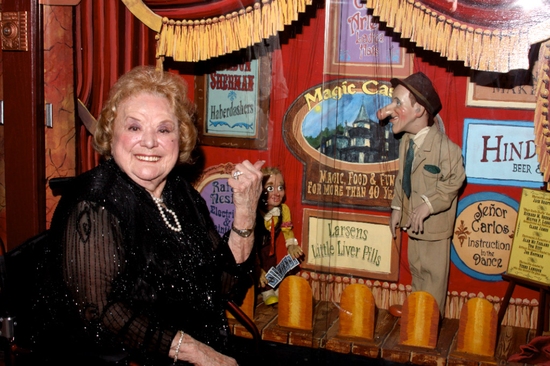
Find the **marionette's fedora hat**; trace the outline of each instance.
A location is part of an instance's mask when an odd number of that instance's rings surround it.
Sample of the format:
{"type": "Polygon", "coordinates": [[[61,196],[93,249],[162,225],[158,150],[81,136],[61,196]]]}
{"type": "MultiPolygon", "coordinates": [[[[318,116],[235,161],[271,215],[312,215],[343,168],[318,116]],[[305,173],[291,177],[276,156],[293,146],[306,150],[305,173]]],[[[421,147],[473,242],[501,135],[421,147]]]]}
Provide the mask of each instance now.
{"type": "Polygon", "coordinates": [[[408,89],[416,98],[418,103],[425,107],[428,112],[434,117],[442,109],[441,101],[430,80],[423,72],[417,72],[404,79],[397,79],[395,78],[391,79],[391,83],[394,88],[398,85],[401,85],[408,89]]]}

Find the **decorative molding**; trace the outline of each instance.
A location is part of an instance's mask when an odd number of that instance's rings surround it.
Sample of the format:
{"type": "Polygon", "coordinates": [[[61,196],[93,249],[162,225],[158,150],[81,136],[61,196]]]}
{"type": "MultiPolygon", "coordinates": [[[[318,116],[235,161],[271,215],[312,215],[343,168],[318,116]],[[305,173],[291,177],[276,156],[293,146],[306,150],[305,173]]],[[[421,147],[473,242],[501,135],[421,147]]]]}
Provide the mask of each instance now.
{"type": "Polygon", "coordinates": [[[2,46],[2,51],[28,51],[28,15],[26,11],[21,12],[0,12],[0,22],[2,46]]]}
{"type": "Polygon", "coordinates": [[[74,6],[78,5],[81,1],[82,0],[39,0],[39,4],[44,5],[55,5],[70,6],[74,6]]]}
{"type": "Polygon", "coordinates": [[[161,28],[163,24],[163,18],[156,14],[151,10],[140,0],[122,0],[130,12],[136,16],[139,20],[151,29],[156,32],[160,32],[161,28]]]}

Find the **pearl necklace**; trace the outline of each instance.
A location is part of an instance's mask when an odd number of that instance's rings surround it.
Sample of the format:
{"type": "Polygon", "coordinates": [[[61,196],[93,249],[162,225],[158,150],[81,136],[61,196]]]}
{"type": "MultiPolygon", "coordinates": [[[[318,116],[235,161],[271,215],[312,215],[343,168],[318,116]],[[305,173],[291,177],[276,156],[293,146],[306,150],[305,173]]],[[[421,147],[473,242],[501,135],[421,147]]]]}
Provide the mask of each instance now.
{"type": "Polygon", "coordinates": [[[158,208],[162,218],[167,226],[172,230],[176,232],[181,232],[182,228],[180,223],[174,211],[170,209],[169,209],[163,205],[163,199],[152,196],[152,197],[158,208]],[[164,211],[165,211],[171,214],[175,222],[176,226],[172,226],[168,220],[166,216],[164,211]]]}

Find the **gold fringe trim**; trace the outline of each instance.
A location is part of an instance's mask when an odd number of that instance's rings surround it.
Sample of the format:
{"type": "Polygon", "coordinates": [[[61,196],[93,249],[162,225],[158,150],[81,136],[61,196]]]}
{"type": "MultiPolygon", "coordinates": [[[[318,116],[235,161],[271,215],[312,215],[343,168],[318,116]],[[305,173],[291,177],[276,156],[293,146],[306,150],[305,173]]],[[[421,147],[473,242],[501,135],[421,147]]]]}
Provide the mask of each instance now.
{"type": "MultiPolygon", "coordinates": [[[[418,46],[439,53],[450,60],[464,62],[465,66],[478,70],[504,73],[516,69],[529,69],[528,57],[531,35],[519,36],[520,29],[508,29],[504,30],[488,28],[474,28],[468,24],[457,22],[415,0],[367,0],[365,6],[373,11],[373,15],[377,17],[404,38],[408,38],[418,46]]],[[[542,28],[547,34],[538,37],[550,38],[550,27],[538,27],[537,30],[540,34],[542,28]]]]}
{"type": "Polygon", "coordinates": [[[540,169],[543,174],[543,178],[547,185],[547,190],[550,190],[550,135],[548,109],[549,101],[548,102],[550,77],[550,40],[542,44],[539,52],[538,69],[538,82],[535,90],[537,97],[535,111],[534,125],[535,131],[535,143],[540,169]]]}
{"type": "MultiPolygon", "coordinates": [[[[195,62],[221,56],[256,44],[284,30],[285,26],[290,24],[298,19],[299,14],[306,12],[306,7],[312,4],[312,0],[258,0],[254,5],[231,13],[212,18],[199,20],[173,20],[166,18],[162,18],[162,26],[157,37],[157,59],[171,57],[176,61],[195,62]]],[[[397,3],[401,0],[392,0],[392,3],[397,3]]]]}

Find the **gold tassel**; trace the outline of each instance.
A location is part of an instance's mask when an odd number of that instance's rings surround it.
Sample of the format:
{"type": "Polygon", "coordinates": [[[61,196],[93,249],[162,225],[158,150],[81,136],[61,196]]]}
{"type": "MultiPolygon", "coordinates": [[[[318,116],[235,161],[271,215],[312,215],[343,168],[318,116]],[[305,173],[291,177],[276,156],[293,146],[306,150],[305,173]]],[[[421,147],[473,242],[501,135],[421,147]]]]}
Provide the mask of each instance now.
{"type": "MultiPolygon", "coordinates": [[[[465,31],[464,38],[464,55],[458,60],[463,60],[465,64],[465,66],[467,66],[471,65],[472,53],[474,41],[474,28],[470,26],[466,27],[467,26],[463,25],[465,28],[464,33],[465,31]]],[[[461,28],[462,30],[462,25],[461,28]]]]}
{"type": "Polygon", "coordinates": [[[287,0],[289,9],[289,14],[290,18],[288,23],[285,25],[289,25],[294,21],[298,20],[298,2],[301,0],[287,0]]]}
{"type": "Polygon", "coordinates": [[[248,42],[248,46],[251,46],[255,44],[255,37],[253,25],[254,18],[253,15],[253,10],[252,6],[249,6],[245,9],[246,13],[245,15],[246,19],[246,30],[248,42]]]}
{"type": "Polygon", "coordinates": [[[427,48],[432,51],[437,52],[437,39],[440,34],[438,32],[437,13],[433,11],[428,11],[427,14],[429,20],[428,27],[426,27],[427,37],[426,36],[427,44],[427,48]]]}
{"type": "Polygon", "coordinates": [[[431,19],[432,21],[431,10],[427,8],[425,10],[424,23],[422,27],[423,33],[423,42],[424,40],[423,47],[424,49],[431,50],[432,48],[431,49],[432,36],[435,30],[435,29],[432,28],[432,24],[431,19]]]}
{"type": "Polygon", "coordinates": [[[228,14],[228,19],[231,31],[232,43],[231,51],[229,52],[232,52],[239,49],[240,47],[240,35],[238,34],[239,30],[238,25],[238,13],[236,12],[232,12],[234,13],[228,14]]]}
{"type": "Polygon", "coordinates": [[[212,20],[212,33],[213,35],[216,39],[216,51],[213,55],[215,57],[223,54],[223,46],[224,42],[223,35],[221,28],[220,21],[218,17],[214,17],[212,20]]]}
{"type": "Polygon", "coordinates": [[[385,2],[384,0],[380,6],[380,11],[379,16],[380,20],[381,20],[387,23],[388,26],[391,27],[391,26],[388,22],[389,15],[390,11],[389,7],[391,6],[391,1],[393,0],[386,0],[385,2]]]}
{"type": "Polygon", "coordinates": [[[231,53],[232,52],[236,49],[237,45],[237,38],[235,32],[234,24],[235,24],[234,18],[232,14],[227,14],[225,23],[226,23],[225,27],[227,32],[227,38],[228,46],[227,53],[231,53]]]}
{"type": "MultiPolygon", "coordinates": [[[[241,25],[243,42],[244,42],[244,48],[248,47],[253,45],[253,40],[252,42],[253,36],[251,30],[251,17],[250,10],[245,9],[241,9],[239,12],[240,21],[241,25]]],[[[246,8],[250,9],[250,7],[246,8]]]]}
{"type": "MultiPolygon", "coordinates": [[[[185,49],[185,47],[182,47],[183,41],[182,33],[185,28],[185,21],[184,21],[176,20],[178,21],[174,21],[173,42],[171,42],[171,53],[173,57],[175,57],[180,49],[185,49]]],[[[192,46],[192,44],[188,44],[187,46],[192,46]]]]}
{"type": "Polygon", "coordinates": [[[499,53],[498,51],[499,57],[499,65],[500,65],[499,69],[503,68],[507,69],[509,66],[508,59],[510,50],[512,45],[511,44],[511,39],[510,34],[507,30],[506,32],[501,32],[501,43],[499,53]]]}
{"type": "Polygon", "coordinates": [[[164,57],[159,57],[155,58],[157,59],[156,63],[155,68],[157,71],[163,71],[163,67],[164,57]]]}
{"type": "Polygon", "coordinates": [[[195,35],[196,33],[195,37],[196,41],[194,49],[195,55],[194,53],[194,58],[196,61],[200,61],[201,57],[201,46],[203,42],[204,33],[202,32],[200,24],[202,20],[196,19],[198,20],[194,20],[194,26],[193,24],[195,35]]]}
{"type": "Polygon", "coordinates": [[[273,9],[273,13],[271,13],[275,15],[275,28],[272,29],[272,33],[269,35],[271,36],[275,35],[277,32],[285,30],[284,29],[284,23],[283,6],[281,6],[281,1],[279,0],[273,0],[271,4],[272,4],[273,9]]]}
{"type": "Polygon", "coordinates": [[[423,4],[420,7],[419,17],[418,17],[415,25],[417,34],[417,42],[416,40],[417,45],[423,48],[425,48],[426,42],[425,38],[427,34],[426,33],[426,23],[427,18],[426,13],[426,8],[423,4]]]}
{"type": "Polygon", "coordinates": [[[443,57],[447,57],[448,55],[448,50],[452,32],[452,22],[448,21],[450,20],[443,16],[442,17],[441,22],[443,23],[442,26],[442,35],[440,39],[439,38],[440,48],[440,52],[443,57]]]}
{"type": "Polygon", "coordinates": [[[245,41],[246,34],[243,28],[245,28],[244,23],[245,19],[242,19],[241,12],[245,13],[243,9],[240,9],[238,12],[236,11],[232,13],[235,27],[234,26],[234,31],[236,38],[236,50],[242,49],[246,47],[246,39],[245,41]]]}
{"type": "Polygon", "coordinates": [[[394,0],[386,0],[382,8],[383,9],[382,14],[386,23],[388,27],[392,28],[395,26],[395,22],[393,10],[394,10],[393,6],[394,0]]]}
{"type": "Polygon", "coordinates": [[[262,38],[263,34],[261,27],[261,17],[262,11],[260,3],[256,2],[255,4],[254,2],[253,19],[253,27],[252,31],[254,32],[254,41],[255,43],[259,43],[262,38]]]}
{"type": "Polygon", "coordinates": [[[261,23],[262,35],[262,39],[266,39],[269,38],[270,34],[270,29],[269,21],[271,18],[271,5],[268,0],[262,0],[262,12],[261,23]]]}
{"type": "Polygon", "coordinates": [[[450,39],[452,32],[452,22],[449,22],[449,18],[448,20],[445,16],[442,16],[442,32],[441,39],[439,39],[440,47],[440,52],[443,57],[447,57],[448,55],[448,51],[451,38],[450,39]]]}
{"type": "Polygon", "coordinates": [[[414,9],[415,9],[414,4],[414,0],[408,0],[405,2],[403,2],[404,6],[403,7],[403,21],[401,26],[402,28],[401,33],[402,37],[407,38],[411,38],[412,32],[412,28],[414,9]]]}
{"type": "Polygon", "coordinates": [[[218,32],[220,32],[220,37],[222,44],[221,43],[222,49],[222,53],[221,51],[220,55],[224,55],[230,52],[229,49],[229,34],[227,28],[227,20],[224,15],[222,15],[218,18],[220,22],[218,32]]]}
{"type": "Polygon", "coordinates": [[[283,25],[283,29],[284,29],[284,25],[289,24],[290,17],[289,6],[289,1],[285,0],[276,0],[277,4],[278,3],[280,15],[281,15],[281,24],[283,25]]]}
{"type": "Polygon", "coordinates": [[[195,53],[194,50],[196,42],[196,34],[195,30],[193,26],[193,20],[189,20],[184,22],[186,23],[181,25],[183,26],[182,30],[184,30],[184,28],[187,35],[188,42],[188,46],[184,47],[185,61],[192,62],[193,62],[195,53]]]}
{"type": "Polygon", "coordinates": [[[496,72],[500,68],[501,64],[501,56],[500,56],[502,48],[501,45],[501,32],[497,29],[493,29],[491,36],[491,53],[488,64],[490,68],[489,71],[496,72]]]}
{"type": "Polygon", "coordinates": [[[172,57],[173,55],[174,32],[174,27],[175,21],[173,20],[169,20],[167,29],[166,48],[166,54],[168,57],[172,57]]]}
{"type": "Polygon", "coordinates": [[[211,59],[212,55],[210,51],[212,47],[211,44],[213,41],[212,37],[211,39],[210,28],[210,20],[211,19],[207,18],[201,20],[201,25],[203,29],[203,33],[204,37],[203,42],[201,46],[201,57],[205,57],[200,59],[202,60],[206,60],[211,59]]]}
{"type": "Polygon", "coordinates": [[[458,43],[460,28],[460,23],[456,22],[453,21],[452,24],[451,33],[452,31],[448,49],[448,54],[447,58],[452,61],[454,61],[458,60],[458,43]]]}
{"type": "MultiPolygon", "coordinates": [[[[516,53],[516,49],[521,47],[520,35],[518,31],[514,29],[510,31],[510,41],[511,47],[509,51],[509,54],[510,58],[508,63],[509,67],[512,67],[512,58],[517,56],[516,53]]],[[[522,57],[523,55],[519,56],[522,57]]]]}
{"type": "Polygon", "coordinates": [[[414,9],[412,17],[411,28],[411,41],[412,41],[418,44],[417,41],[419,37],[419,28],[421,27],[423,15],[423,12],[421,8],[422,4],[418,2],[414,4],[414,9]]]}
{"type": "Polygon", "coordinates": [[[239,14],[239,12],[235,11],[231,14],[232,18],[231,20],[234,39],[234,50],[238,50],[242,48],[244,48],[243,43],[244,38],[242,37],[244,36],[241,32],[241,20],[239,14]]]}
{"type": "Polygon", "coordinates": [[[437,47],[437,39],[440,35],[437,30],[438,26],[438,22],[437,17],[438,17],[438,13],[434,11],[428,11],[427,14],[429,17],[429,27],[425,30],[428,32],[427,37],[427,43],[429,47],[429,49],[435,52],[438,52],[436,51],[435,51],[437,47]]]}
{"type": "Polygon", "coordinates": [[[250,11],[250,7],[246,7],[248,8],[239,10],[239,17],[241,33],[241,36],[243,40],[243,47],[245,48],[250,46],[253,44],[252,40],[253,38],[250,27],[250,11]]]}
{"type": "Polygon", "coordinates": [[[166,53],[166,46],[167,28],[167,24],[168,20],[165,16],[165,18],[163,18],[163,25],[161,29],[158,37],[157,46],[157,52],[156,57],[158,58],[165,55],[166,53]]]}
{"type": "Polygon", "coordinates": [[[230,15],[228,14],[226,15],[222,15],[219,17],[220,23],[220,30],[223,34],[222,36],[223,46],[223,50],[222,54],[227,54],[231,52],[230,44],[231,42],[231,38],[229,22],[230,15]]]}
{"type": "MultiPolygon", "coordinates": [[[[475,69],[479,68],[480,60],[480,56],[483,46],[482,42],[482,38],[483,30],[479,28],[474,30],[472,41],[472,47],[470,51],[471,56],[469,65],[465,66],[470,66],[475,69]]],[[[459,57],[463,57],[460,54],[459,57]]],[[[462,59],[464,58],[459,58],[462,59]]]]}
{"type": "Polygon", "coordinates": [[[491,31],[487,29],[484,29],[481,38],[482,47],[479,53],[479,69],[485,71],[489,71],[489,65],[490,53],[489,55],[491,44],[491,31]]]}
{"type": "Polygon", "coordinates": [[[215,57],[215,51],[217,46],[216,42],[216,38],[213,32],[212,27],[212,20],[213,19],[210,18],[206,19],[206,31],[208,35],[209,42],[208,43],[208,52],[209,58],[215,57]]]}
{"type": "Polygon", "coordinates": [[[405,14],[406,6],[406,2],[404,1],[398,0],[397,3],[397,10],[395,14],[395,24],[394,31],[398,33],[402,33],[402,27],[404,23],[405,14]]]}
{"type": "Polygon", "coordinates": [[[466,39],[467,33],[467,26],[463,24],[459,24],[459,26],[457,32],[458,36],[457,39],[456,50],[457,60],[461,60],[463,61],[468,53],[471,52],[471,47],[470,49],[471,44],[467,43],[466,39]]]}

